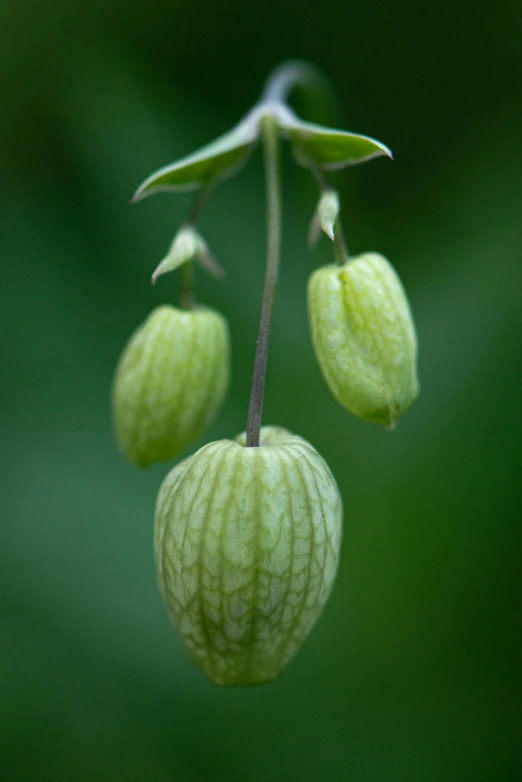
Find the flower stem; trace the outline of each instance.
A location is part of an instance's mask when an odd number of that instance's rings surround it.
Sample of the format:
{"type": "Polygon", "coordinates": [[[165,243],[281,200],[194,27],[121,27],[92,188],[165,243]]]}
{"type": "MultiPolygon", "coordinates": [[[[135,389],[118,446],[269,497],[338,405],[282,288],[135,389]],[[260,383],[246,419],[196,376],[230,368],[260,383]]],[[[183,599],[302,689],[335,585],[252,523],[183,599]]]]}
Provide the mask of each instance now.
{"type": "Polygon", "coordinates": [[[334,231],[334,247],[335,257],[338,264],[343,265],[349,258],[349,253],[345,238],[343,227],[339,216],[335,222],[334,231]]]}
{"type": "Polygon", "coordinates": [[[204,204],[214,185],[214,181],[210,181],[199,188],[193,201],[186,220],[185,225],[192,227],[196,226],[198,221],[204,204]]]}
{"type": "MultiPolygon", "coordinates": [[[[336,262],[341,265],[345,263],[349,258],[349,251],[347,246],[340,213],[335,221],[334,230],[334,251],[336,262]]],[[[317,182],[322,193],[332,188],[328,183],[324,174],[314,163],[310,161],[310,168],[317,182]]]]}
{"type": "Polygon", "coordinates": [[[317,79],[318,74],[315,68],[306,62],[296,61],[288,61],[279,66],[270,74],[265,86],[262,98],[262,102],[271,103],[282,103],[286,102],[287,96],[297,84],[317,79]]]}
{"type": "Polygon", "coordinates": [[[190,310],[194,303],[194,295],[192,275],[193,277],[193,261],[188,261],[181,266],[180,271],[180,280],[179,303],[180,308],[186,310],[190,310]]]}
{"type": "Polygon", "coordinates": [[[309,93],[318,93],[322,95],[330,92],[330,87],[328,82],[320,71],[313,65],[305,61],[294,60],[284,62],[273,70],[266,81],[260,103],[271,104],[286,104],[289,94],[298,86],[306,86],[309,93]]]}
{"type": "Polygon", "coordinates": [[[267,197],[267,256],[265,282],[261,316],[257,344],[246,432],[246,447],[259,447],[260,435],[268,355],[270,327],[278,276],[281,239],[281,188],[280,165],[280,145],[277,126],[273,116],[267,114],[262,120],[262,136],[264,151],[267,197]]]}
{"type": "MultiPolygon", "coordinates": [[[[180,308],[190,310],[194,304],[195,298],[193,282],[193,262],[190,261],[182,265],[180,272],[181,272],[179,302],[180,308]]],[[[195,228],[197,224],[203,206],[212,188],[214,183],[211,181],[200,187],[191,205],[187,218],[184,223],[185,227],[195,228]]]]}

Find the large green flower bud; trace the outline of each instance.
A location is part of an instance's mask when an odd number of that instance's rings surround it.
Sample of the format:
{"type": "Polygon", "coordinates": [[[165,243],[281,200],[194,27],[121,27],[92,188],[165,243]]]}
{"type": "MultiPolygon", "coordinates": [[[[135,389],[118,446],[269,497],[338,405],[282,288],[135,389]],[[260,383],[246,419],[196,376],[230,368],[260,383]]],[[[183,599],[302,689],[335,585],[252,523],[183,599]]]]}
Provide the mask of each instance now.
{"type": "Polygon", "coordinates": [[[298,650],[322,612],[333,585],[338,566],[342,526],[342,504],[337,485],[325,461],[308,442],[278,427],[263,427],[259,447],[246,447],[244,433],[234,441],[223,440],[209,444],[174,468],[164,480],[157,501],[155,527],[155,553],[159,582],[171,619],[179,631],[188,655],[215,684],[255,684],[269,681],[278,676],[298,650]]]}
{"type": "Polygon", "coordinates": [[[325,379],[334,396],[345,408],[361,418],[390,426],[413,404],[419,389],[416,368],[417,343],[412,315],[402,284],[390,263],[379,253],[365,253],[348,261],[343,265],[330,265],[317,270],[309,279],[308,302],[312,336],[315,352],[325,379]]]}
{"type": "Polygon", "coordinates": [[[127,457],[142,468],[156,461],[164,461],[174,458],[192,441],[196,439],[215,415],[223,400],[229,382],[229,336],[226,321],[220,314],[209,308],[199,307],[189,310],[181,310],[171,306],[160,306],[154,310],[133,335],[123,352],[117,367],[113,389],[113,402],[115,426],[119,445],[127,457]]]}

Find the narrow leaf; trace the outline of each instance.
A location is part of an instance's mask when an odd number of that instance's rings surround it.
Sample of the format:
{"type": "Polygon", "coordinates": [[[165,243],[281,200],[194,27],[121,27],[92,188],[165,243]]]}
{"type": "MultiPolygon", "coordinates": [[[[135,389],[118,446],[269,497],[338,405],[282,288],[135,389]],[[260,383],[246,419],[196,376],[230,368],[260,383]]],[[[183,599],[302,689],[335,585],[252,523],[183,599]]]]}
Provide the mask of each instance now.
{"type": "Polygon", "coordinates": [[[308,234],[308,246],[311,250],[316,246],[321,234],[321,224],[317,209],[316,209],[313,214],[310,224],[308,234]]]}
{"type": "Polygon", "coordinates": [[[224,269],[223,269],[214,255],[210,250],[208,246],[204,240],[201,240],[197,251],[196,259],[200,265],[208,274],[216,279],[222,279],[225,274],[224,269]]]}
{"type": "Polygon", "coordinates": [[[335,223],[338,217],[340,209],[339,194],[333,189],[328,189],[323,191],[311,221],[309,230],[308,241],[309,247],[313,248],[319,239],[321,230],[333,241],[334,239],[335,223]]]}
{"type": "Polygon", "coordinates": [[[392,153],[384,144],[370,137],[329,128],[300,120],[293,112],[285,112],[283,116],[279,117],[279,122],[282,132],[292,144],[297,161],[302,165],[308,167],[314,165],[324,170],[333,170],[364,162],[378,156],[387,156],[393,159],[392,153]]]}
{"type": "Polygon", "coordinates": [[[259,134],[258,124],[250,120],[250,114],[245,119],[229,132],[192,154],[155,172],[142,183],[134,195],[132,202],[136,202],[150,195],[160,192],[178,191],[195,189],[215,179],[223,178],[232,174],[246,162],[247,157],[259,134]]]}
{"type": "Polygon", "coordinates": [[[157,267],[152,276],[152,285],[156,283],[158,277],[179,267],[194,258],[198,251],[200,238],[194,230],[190,228],[182,228],[175,237],[166,256],[157,267]]]}
{"type": "Polygon", "coordinates": [[[318,205],[318,214],[321,227],[325,234],[333,241],[334,239],[334,228],[340,209],[340,205],[338,193],[334,189],[323,192],[318,205]]]}

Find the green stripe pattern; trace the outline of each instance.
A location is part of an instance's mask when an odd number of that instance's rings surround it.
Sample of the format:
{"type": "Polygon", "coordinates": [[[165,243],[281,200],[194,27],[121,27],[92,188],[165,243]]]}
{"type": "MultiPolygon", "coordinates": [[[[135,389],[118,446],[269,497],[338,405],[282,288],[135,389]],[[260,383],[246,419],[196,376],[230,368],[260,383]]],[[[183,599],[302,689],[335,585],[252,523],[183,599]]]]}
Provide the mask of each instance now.
{"type": "Polygon", "coordinates": [[[158,495],[155,524],[155,556],[160,588],[171,618],[191,659],[214,683],[221,685],[263,684],[278,676],[296,653],[321,614],[333,586],[339,562],[342,528],[342,501],[334,478],[326,462],[308,442],[278,427],[262,427],[260,447],[246,447],[244,433],[234,441],[222,440],[207,445],[177,466],[166,477],[158,495]]]}
{"type": "Polygon", "coordinates": [[[419,391],[416,366],[417,358],[417,343],[414,323],[406,295],[400,280],[390,263],[379,253],[366,253],[348,261],[343,265],[330,265],[317,270],[310,278],[308,288],[308,304],[312,338],[316,355],[324,377],[334,397],[347,409],[360,418],[393,427],[396,421],[413,403],[419,391]]]}
{"type": "Polygon", "coordinates": [[[174,458],[191,442],[198,438],[206,426],[215,416],[223,401],[229,383],[230,367],[229,331],[226,321],[220,314],[210,308],[196,307],[190,310],[183,310],[167,305],[156,308],[132,336],[123,353],[117,367],[113,387],[113,409],[116,434],[120,448],[129,459],[140,467],[174,458]]]}

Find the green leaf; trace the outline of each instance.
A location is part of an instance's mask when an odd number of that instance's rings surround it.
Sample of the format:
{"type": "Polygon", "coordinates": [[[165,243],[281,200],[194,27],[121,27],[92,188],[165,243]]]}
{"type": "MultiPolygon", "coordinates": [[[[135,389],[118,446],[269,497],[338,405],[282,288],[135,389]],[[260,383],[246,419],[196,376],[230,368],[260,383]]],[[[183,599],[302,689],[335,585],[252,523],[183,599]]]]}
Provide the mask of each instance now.
{"type": "Polygon", "coordinates": [[[142,183],[131,201],[135,202],[158,192],[169,192],[195,189],[213,180],[229,176],[245,163],[248,155],[259,135],[258,123],[252,120],[251,115],[247,115],[235,128],[194,153],[155,172],[142,183]]]}
{"type": "Polygon", "coordinates": [[[214,255],[210,250],[207,244],[201,239],[199,243],[196,259],[202,269],[204,269],[208,274],[216,279],[221,279],[225,276],[225,272],[214,255]]]}
{"type": "Polygon", "coordinates": [[[198,251],[198,245],[201,240],[197,233],[191,228],[182,228],[177,234],[172,242],[166,257],[162,260],[152,275],[152,284],[155,284],[159,276],[178,268],[185,263],[191,261],[196,255],[198,251]]]}
{"type": "Polygon", "coordinates": [[[333,241],[334,239],[334,226],[340,211],[340,205],[338,193],[334,190],[327,190],[322,195],[318,207],[318,214],[321,228],[328,237],[333,241]]]}
{"type": "Polygon", "coordinates": [[[382,143],[369,137],[340,130],[325,127],[300,120],[293,112],[286,111],[278,116],[279,125],[283,133],[292,144],[295,157],[300,164],[306,167],[314,165],[324,170],[333,170],[364,162],[378,156],[387,156],[393,159],[391,151],[382,143]]]}
{"type": "Polygon", "coordinates": [[[314,247],[320,237],[321,229],[333,242],[335,223],[339,215],[340,207],[339,195],[336,190],[330,189],[323,191],[311,221],[308,240],[309,246],[314,247]]]}
{"type": "Polygon", "coordinates": [[[152,282],[154,286],[159,276],[176,269],[195,259],[205,271],[217,279],[224,277],[224,272],[219,263],[210,250],[202,236],[191,226],[184,226],[176,235],[170,246],[169,250],[166,256],[160,263],[152,275],[152,282]]]}

